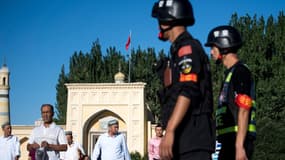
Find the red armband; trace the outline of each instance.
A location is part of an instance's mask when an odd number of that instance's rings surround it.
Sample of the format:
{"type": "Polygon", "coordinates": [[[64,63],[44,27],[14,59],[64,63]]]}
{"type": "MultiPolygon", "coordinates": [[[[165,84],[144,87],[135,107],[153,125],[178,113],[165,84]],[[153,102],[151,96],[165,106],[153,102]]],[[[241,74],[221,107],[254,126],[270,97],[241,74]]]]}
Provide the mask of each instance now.
{"type": "Polygon", "coordinates": [[[243,94],[238,94],[235,98],[235,102],[238,106],[239,107],[243,108],[247,110],[249,110],[252,106],[252,101],[251,97],[247,96],[249,95],[243,94]]]}

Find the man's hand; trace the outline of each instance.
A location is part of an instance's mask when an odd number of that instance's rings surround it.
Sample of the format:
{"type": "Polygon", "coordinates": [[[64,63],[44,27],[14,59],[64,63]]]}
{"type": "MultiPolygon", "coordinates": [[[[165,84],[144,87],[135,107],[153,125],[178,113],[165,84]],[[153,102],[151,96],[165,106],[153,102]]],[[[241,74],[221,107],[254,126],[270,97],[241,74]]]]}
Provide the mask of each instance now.
{"type": "Polygon", "coordinates": [[[45,148],[49,148],[49,145],[47,141],[43,141],[41,144],[41,147],[45,148]]]}
{"type": "Polygon", "coordinates": [[[32,149],[36,149],[40,148],[40,145],[36,143],[32,143],[34,144],[30,144],[30,145],[32,149]]]}
{"type": "Polygon", "coordinates": [[[175,132],[176,129],[179,125],[184,117],[186,113],[189,108],[190,104],[190,99],[184,96],[178,96],[178,98],[173,111],[169,120],[167,124],[165,136],[162,139],[160,146],[160,156],[162,160],[171,160],[173,157],[173,153],[172,151],[174,142],[175,132]]]}
{"type": "Polygon", "coordinates": [[[165,135],[162,139],[159,147],[159,152],[160,150],[159,154],[162,160],[171,160],[173,158],[173,154],[172,150],[174,141],[174,131],[166,131],[165,135]]]}
{"type": "Polygon", "coordinates": [[[246,153],[243,147],[236,147],[236,158],[234,159],[239,160],[248,160],[247,155],[246,157],[246,153]]]}

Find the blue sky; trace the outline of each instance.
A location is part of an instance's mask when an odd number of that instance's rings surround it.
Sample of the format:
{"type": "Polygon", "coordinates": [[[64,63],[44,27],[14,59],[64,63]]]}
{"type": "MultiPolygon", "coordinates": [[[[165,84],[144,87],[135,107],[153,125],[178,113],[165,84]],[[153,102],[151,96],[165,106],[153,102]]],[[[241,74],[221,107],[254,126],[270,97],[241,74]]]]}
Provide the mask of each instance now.
{"type": "MultiPolygon", "coordinates": [[[[149,47],[153,47],[157,50],[163,49],[168,51],[170,43],[166,42],[162,42],[157,39],[158,30],[157,21],[150,16],[154,0],[110,0],[108,1],[84,0],[0,0],[0,61],[1,67],[5,59],[10,71],[10,104],[11,120],[12,124],[21,125],[32,125],[36,119],[40,118],[40,106],[44,103],[56,104],[56,90],[55,88],[62,64],[67,69],[69,66],[69,59],[75,51],[89,52],[93,43],[98,38],[102,47],[102,52],[105,53],[107,48],[113,46],[123,54],[127,53],[124,48],[130,29],[132,34],[131,48],[135,49],[139,46],[144,49],[149,47]]],[[[277,17],[279,11],[285,10],[285,3],[281,0],[252,0],[248,1],[244,0],[237,1],[221,0],[192,0],[196,22],[194,26],[187,29],[204,44],[206,40],[208,32],[215,26],[228,23],[232,14],[236,11],[240,17],[247,14],[267,17],[270,15],[277,17]]]]}

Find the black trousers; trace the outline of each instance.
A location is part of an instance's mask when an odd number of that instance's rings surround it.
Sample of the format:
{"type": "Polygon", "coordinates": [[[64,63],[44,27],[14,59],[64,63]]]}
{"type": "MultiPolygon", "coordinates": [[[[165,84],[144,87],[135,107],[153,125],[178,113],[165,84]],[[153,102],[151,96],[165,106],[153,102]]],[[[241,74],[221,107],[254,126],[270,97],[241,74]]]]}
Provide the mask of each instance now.
{"type": "MultiPolygon", "coordinates": [[[[235,160],[236,153],[235,152],[235,143],[236,139],[235,136],[230,136],[232,137],[227,137],[227,139],[225,139],[221,140],[221,149],[219,153],[218,160],[235,160]]],[[[247,137],[244,143],[244,146],[247,157],[250,160],[252,157],[254,149],[254,140],[251,140],[253,139],[247,137]]]]}
{"type": "Polygon", "coordinates": [[[199,151],[195,151],[187,152],[182,154],[176,155],[174,155],[173,160],[212,160],[211,156],[212,154],[212,153],[208,151],[204,151],[200,150],[199,151]]]}

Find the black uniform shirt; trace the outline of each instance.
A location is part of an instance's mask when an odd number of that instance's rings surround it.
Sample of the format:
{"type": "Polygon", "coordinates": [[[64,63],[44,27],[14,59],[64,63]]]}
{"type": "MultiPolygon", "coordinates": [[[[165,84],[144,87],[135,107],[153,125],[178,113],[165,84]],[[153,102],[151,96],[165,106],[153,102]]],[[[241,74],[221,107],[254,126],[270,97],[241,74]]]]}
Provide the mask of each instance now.
{"type": "MultiPolygon", "coordinates": [[[[193,39],[191,35],[187,32],[184,32],[175,40],[171,47],[173,76],[173,85],[169,89],[171,94],[174,99],[174,103],[176,103],[177,97],[180,95],[184,96],[190,99],[191,101],[189,108],[182,121],[175,132],[174,153],[182,153],[196,150],[213,151],[214,149],[215,135],[214,133],[213,122],[211,119],[210,114],[201,114],[199,113],[201,105],[201,91],[200,80],[203,75],[202,66],[202,56],[206,56],[206,55],[199,42],[193,39]],[[199,114],[193,114],[194,112],[199,114]]],[[[171,104],[168,106],[172,107],[176,104],[171,104]]],[[[214,106],[208,106],[210,108],[214,106]]]]}
{"type": "Polygon", "coordinates": [[[245,66],[240,62],[239,62],[232,67],[236,67],[233,74],[232,79],[234,90],[236,93],[234,94],[245,94],[249,96],[250,96],[251,86],[252,85],[251,80],[251,74],[248,68],[245,66]]]}

